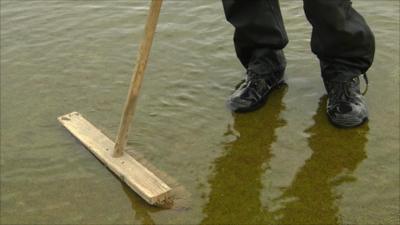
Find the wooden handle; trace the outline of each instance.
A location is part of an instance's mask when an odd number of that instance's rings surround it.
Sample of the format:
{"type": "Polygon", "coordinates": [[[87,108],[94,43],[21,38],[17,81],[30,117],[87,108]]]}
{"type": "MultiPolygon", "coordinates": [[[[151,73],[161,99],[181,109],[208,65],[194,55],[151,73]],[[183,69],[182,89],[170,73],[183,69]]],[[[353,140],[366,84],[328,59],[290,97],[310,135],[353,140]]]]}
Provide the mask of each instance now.
{"type": "Polygon", "coordinates": [[[125,104],[122,116],[118,133],[115,144],[113,155],[115,157],[119,157],[123,155],[123,152],[127,142],[127,137],[129,129],[134,113],[139,93],[142,83],[144,74],[147,64],[150,51],[160,12],[162,3],[162,0],[152,0],[151,3],[145,29],[145,35],[143,40],[142,40],[138,54],[137,61],[133,74],[127,98],[125,104]]]}

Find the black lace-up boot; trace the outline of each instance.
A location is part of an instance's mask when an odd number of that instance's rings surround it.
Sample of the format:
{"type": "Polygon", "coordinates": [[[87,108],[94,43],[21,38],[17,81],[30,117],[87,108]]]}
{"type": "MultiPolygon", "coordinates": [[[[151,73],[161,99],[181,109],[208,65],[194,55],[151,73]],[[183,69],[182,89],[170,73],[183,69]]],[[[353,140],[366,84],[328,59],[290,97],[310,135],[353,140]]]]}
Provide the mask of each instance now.
{"type": "Polygon", "coordinates": [[[253,111],[261,107],[265,102],[269,93],[275,88],[279,87],[281,85],[285,83],[283,77],[284,71],[281,71],[265,75],[261,75],[248,70],[247,73],[246,79],[239,83],[235,91],[228,100],[227,104],[230,109],[234,112],[246,112],[253,111]]]}
{"type": "MultiPolygon", "coordinates": [[[[327,113],[330,120],[334,125],[341,127],[354,127],[360,125],[368,119],[368,115],[367,106],[364,97],[365,91],[361,94],[360,87],[360,80],[358,76],[354,78],[346,81],[324,81],[325,87],[327,91],[328,96],[327,109],[327,113]]],[[[364,73],[364,78],[368,88],[368,79],[364,73]]]]}

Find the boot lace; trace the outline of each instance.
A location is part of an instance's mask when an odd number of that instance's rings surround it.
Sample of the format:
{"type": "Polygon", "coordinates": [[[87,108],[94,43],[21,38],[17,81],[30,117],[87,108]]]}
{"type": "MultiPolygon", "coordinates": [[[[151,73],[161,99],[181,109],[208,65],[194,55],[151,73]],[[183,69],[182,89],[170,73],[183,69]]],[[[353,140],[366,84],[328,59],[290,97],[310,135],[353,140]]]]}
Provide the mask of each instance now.
{"type": "MultiPolygon", "coordinates": [[[[356,81],[356,79],[360,79],[357,77],[347,81],[330,81],[328,84],[328,88],[329,92],[332,97],[332,101],[334,101],[334,103],[343,102],[353,101],[353,97],[351,94],[350,90],[356,81]]],[[[364,95],[367,93],[369,84],[368,78],[365,72],[362,76],[363,77],[366,84],[365,90],[360,94],[364,95]]]]}
{"type": "Polygon", "coordinates": [[[271,72],[273,73],[266,75],[268,76],[263,76],[259,74],[252,71],[253,70],[248,70],[247,73],[247,77],[246,82],[252,82],[252,81],[261,79],[265,81],[265,82],[268,86],[268,88],[270,88],[274,86],[278,83],[280,79],[277,74],[280,72],[271,72]]]}
{"type": "Polygon", "coordinates": [[[365,73],[362,75],[366,84],[365,90],[362,92],[362,95],[365,95],[367,93],[369,85],[369,81],[366,73],[365,73]]]}

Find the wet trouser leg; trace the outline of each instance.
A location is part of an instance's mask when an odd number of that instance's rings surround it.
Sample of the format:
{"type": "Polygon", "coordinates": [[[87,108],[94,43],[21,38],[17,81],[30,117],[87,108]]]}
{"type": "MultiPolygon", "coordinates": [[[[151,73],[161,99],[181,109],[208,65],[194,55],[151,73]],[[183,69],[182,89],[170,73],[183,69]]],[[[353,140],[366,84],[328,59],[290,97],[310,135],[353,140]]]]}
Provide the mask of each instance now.
{"type": "Polygon", "coordinates": [[[244,67],[257,73],[264,74],[284,70],[286,63],[282,49],[287,45],[288,41],[281,14],[278,0],[222,0],[227,20],[235,27],[234,42],[237,55],[244,67]]]}
{"type": "MultiPolygon", "coordinates": [[[[374,37],[370,29],[361,15],[356,12],[351,6],[351,0],[304,0],[304,8],[308,19],[313,27],[311,46],[313,52],[317,55],[320,60],[323,77],[327,79],[347,79],[366,72],[371,65],[374,57],[375,46],[374,45],[374,37]]],[[[234,41],[237,55],[244,66],[261,73],[268,72],[271,70],[279,70],[285,66],[285,62],[282,50],[286,45],[288,41],[280,12],[278,0],[222,0],[227,20],[235,27],[234,41]]]]}
{"type": "Polygon", "coordinates": [[[319,57],[323,79],[334,79],[345,80],[366,72],[371,65],[374,57],[375,43],[373,34],[363,18],[358,12],[353,9],[350,0],[304,0],[304,8],[307,18],[313,27],[311,45],[312,51],[319,57]]]}

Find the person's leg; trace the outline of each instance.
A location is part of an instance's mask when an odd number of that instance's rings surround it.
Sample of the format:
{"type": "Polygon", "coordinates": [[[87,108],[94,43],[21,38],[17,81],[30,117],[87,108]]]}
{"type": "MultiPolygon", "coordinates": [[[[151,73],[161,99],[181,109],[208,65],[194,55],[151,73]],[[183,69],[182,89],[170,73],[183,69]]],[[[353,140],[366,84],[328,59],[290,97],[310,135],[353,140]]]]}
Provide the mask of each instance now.
{"type": "Polygon", "coordinates": [[[320,58],[322,74],[323,78],[328,80],[337,78],[338,80],[349,79],[364,73],[368,70],[372,63],[374,56],[375,46],[373,34],[363,17],[353,8],[350,0],[304,0],[304,8],[307,18],[313,27],[311,42],[312,51],[320,58]]]}
{"type": "Polygon", "coordinates": [[[229,105],[233,111],[248,111],[253,110],[261,106],[270,91],[281,81],[286,64],[286,61],[282,49],[287,45],[288,41],[281,14],[278,0],[222,0],[226,18],[235,28],[234,39],[235,48],[237,56],[247,71],[247,81],[238,88],[228,101],[229,105]],[[251,85],[249,81],[253,81],[251,85]]]}
{"type": "Polygon", "coordinates": [[[361,15],[353,8],[350,0],[304,0],[304,7],[307,18],[313,27],[311,45],[312,50],[318,57],[320,61],[322,75],[328,95],[328,101],[327,112],[330,119],[333,124],[344,127],[351,127],[359,125],[366,121],[368,117],[367,109],[365,101],[360,92],[360,84],[359,75],[365,73],[369,68],[373,62],[375,47],[374,36],[370,29],[361,15]]]}

